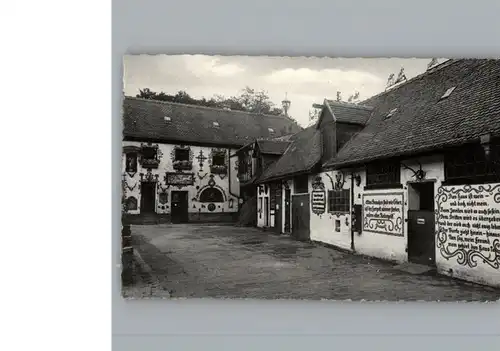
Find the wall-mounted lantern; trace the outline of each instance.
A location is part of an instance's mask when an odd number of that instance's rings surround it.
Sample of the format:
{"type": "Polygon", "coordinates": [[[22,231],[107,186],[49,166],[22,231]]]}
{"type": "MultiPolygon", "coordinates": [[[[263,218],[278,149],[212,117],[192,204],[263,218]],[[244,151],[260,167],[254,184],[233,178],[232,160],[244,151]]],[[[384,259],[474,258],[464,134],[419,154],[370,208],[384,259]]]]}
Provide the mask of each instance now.
{"type": "Polygon", "coordinates": [[[480,137],[480,142],[481,144],[484,149],[486,158],[488,159],[490,154],[490,144],[491,138],[490,134],[485,134],[480,137]]]}

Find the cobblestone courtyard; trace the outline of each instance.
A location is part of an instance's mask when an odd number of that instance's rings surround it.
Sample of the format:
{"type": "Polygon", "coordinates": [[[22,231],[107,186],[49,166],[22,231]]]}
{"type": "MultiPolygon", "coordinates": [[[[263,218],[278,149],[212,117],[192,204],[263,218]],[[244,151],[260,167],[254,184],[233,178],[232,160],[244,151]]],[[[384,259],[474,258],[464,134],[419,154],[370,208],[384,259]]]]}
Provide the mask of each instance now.
{"type": "Polygon", "coordinates": [[[216,298],[301,299],[367,300],[372,301],[384,300],[469,301],[495,301],[500,299],[500,290],[467,283],[436,275],[412,275],[393,269],[394,264],[342,252],[316,244],[295,241],[289,237],[259,230],[254,228],[241,228],[230,226],[202,225],[150,225],[146,226],[132,226],[135,247],[144,261],[150,266],[159,285],[156,289],[169,291],[172,297],[216,298]]]}

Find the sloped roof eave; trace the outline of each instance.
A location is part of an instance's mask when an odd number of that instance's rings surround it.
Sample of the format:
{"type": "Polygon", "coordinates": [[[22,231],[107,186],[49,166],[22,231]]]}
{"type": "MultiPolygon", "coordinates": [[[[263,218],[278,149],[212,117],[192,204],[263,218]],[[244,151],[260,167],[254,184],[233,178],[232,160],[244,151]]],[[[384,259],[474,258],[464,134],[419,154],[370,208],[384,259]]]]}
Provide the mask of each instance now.
{"type": "Polygon", "coordinates": [[[310,167],[306,169],[284,174],[274,176],[265,178],[260,178],[255,181],[255,184],[260,184],[280,180],[297,176],[302,174],[306,174],[311,173],[314,169],[314,168],[318,166],[319,162],[320,161],[318,161],[310,167]]]}
{"type": "Polygon", "coordinates": [[[350,167],[359,166],[366,163],[378,160],[401,157],[407,157],[414,156],[419,154],[426,153],[434,151],[438,153],[442,152],[445,148],[450,147],[456,146],[464,144],[468,142],[472,142],[474,139],[461,138],[452,141],[435,144],[413,149],[409,149],[399,152],[395,152],[382,155],[368,157],[352,160],[347,160],[335,162],[335,160],[330,160],[326,162],[322,165],[323,168],[346,167],[350,167]]]}

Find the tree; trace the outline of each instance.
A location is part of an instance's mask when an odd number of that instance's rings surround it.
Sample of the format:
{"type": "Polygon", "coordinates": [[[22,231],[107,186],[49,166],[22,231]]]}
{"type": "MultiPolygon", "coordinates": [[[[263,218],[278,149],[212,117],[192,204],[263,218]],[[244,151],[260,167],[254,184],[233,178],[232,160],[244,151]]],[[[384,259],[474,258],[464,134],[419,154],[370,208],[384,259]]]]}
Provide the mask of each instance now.
{"type": "Polygon", "coordinates": [[[267,92],[262,90],[258,91],[247,86],[241,90],[239,95],[227,98],[222,95],[215,95],[209,99],[203,97],[199,99],[194,98],[184,91],[179,91],[174,95],[170,95],[163,92],[158,93],[152,91],[148,88],[140,89],[136,97],[140,98],[158,100],[194,105],[221,108],[251,112],[263,114],[279,115],[283,114],[283,110],[274,104],[269,97],[267,92]]]}

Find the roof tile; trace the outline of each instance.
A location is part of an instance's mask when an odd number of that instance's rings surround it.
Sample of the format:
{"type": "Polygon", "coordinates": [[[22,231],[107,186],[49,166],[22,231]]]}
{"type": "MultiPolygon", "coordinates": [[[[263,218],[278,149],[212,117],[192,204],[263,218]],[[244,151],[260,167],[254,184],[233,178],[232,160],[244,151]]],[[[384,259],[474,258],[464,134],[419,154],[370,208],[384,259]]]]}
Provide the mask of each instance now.
{"type": "Polygon", "coordinates": [[[373,110],[371,107],[363,105],[326,100],[326,102],[333,113],[337,121],[343,123],[351,123],[364,125],[370,117],[373,110]]]}
{"type": "Polygon", "coordinates": [[[412,79],[407,82],[364,101],[363,104],[374,107],[372,116],[367,123],[364,129],[357,134],[344,146],[334,158],[325,162],[325,166],[339,166],[367,162],[374,159],[408,154],[472,140],[486,133],[500,133],[500,60],[484,59],[465,59],[461,60],[453,60],[412,79]],[[456,87],[449,97],[441,99],[444,93],[451,87],[456,87]],[[385,118],[391,110],[397,109],[390,118],[385,118]]]}
{"type": "Polygon", "coordinates": [[[302,128],[293,120],[284,116],[278,116],[262,115],[240,111],[217,109],[213,108],[129,97],[125,97],[123,104],[123,138],[154,139],[158,140],[226,145],[242,146],[258,138],[273,138],[299,132],[302,128]],[[170,121],[164,118],[170,116],[170,121]],[[269,132],[270,127],[274,132],[269,132]],[[213,123],[218,122],[218,126],[213,123]]]}
{"type": "Polygon", "coordinates": [[[297,173],[309,171],[313,167],[321,160],[321,135],[319,130],[315,126],[311,126],[291,137],[291,143],[281,157],[274,163],[267,168],[257,182],[261,182],[275,179],[297,173]]]}

